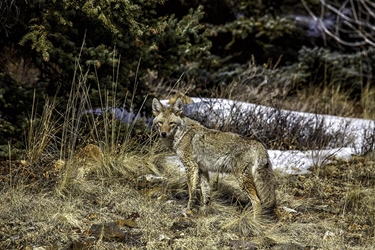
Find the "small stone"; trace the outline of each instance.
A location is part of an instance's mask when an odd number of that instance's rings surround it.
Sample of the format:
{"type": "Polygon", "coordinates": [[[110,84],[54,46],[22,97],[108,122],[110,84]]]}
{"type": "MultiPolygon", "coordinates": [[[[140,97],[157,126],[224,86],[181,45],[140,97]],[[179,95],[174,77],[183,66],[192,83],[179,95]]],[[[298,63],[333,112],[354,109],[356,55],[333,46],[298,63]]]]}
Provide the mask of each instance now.
{"type": "Polygon", "coordinates": [[[243,240],[231,240],[229,241],[233,248],[237,250],[237,249],[241,249],[254,250],[258,249],[258,248],[254,242],[243,240]]]}
{"type": "Polygon", "coordinates": [[[121,230],[116,222],[106,222],[108,223],[100,224],[96,224],[92,225],[89,231],[90,235],[94,236],[97,238],[99,238],[101,236],[106,239],[113,238],[124,239],[125,235],[123,231],[121,231],[121,230]]]}
{"type": "Polygon", "coordinates": [[[135,221],[134,220],[126,219],[120,219],[116,220],[116,223],[120,226],[122,227],[125,226],[132,228],[136,227],[137,225],[135,221]]]}

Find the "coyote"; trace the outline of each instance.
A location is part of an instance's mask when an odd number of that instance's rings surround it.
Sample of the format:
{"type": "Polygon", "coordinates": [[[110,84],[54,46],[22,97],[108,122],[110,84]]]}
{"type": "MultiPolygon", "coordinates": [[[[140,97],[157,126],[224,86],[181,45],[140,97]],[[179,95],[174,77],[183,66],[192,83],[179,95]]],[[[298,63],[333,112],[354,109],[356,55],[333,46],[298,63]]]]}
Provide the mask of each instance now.
{"type": "Polygon", "coordinates": [[[275,218],[276,199],[275,190],[275,180],[271,164],[268,156],[267,151],[260,141],[243,139],[240,135],[206,128],[198,122],[183,116],[183,102],[179,97],[171,106],[167,107],[163,106],[159,100],[154,97],[152,105],[154,118],[154,124],[167,147],[171,149],[179,158],[184,165],[187,175],[189,198],[187,209],[191,210],[195,197],[195,192],[199,183],[201,187],[203,206],[207,205],[210,199],[209,172],[215,172],[233,174],[236,176],[242,189],[245,190],[253,205],[254,217],[261,215],[268,215],[275,218]]]}
{"type": "Polygon", "coordinates": [[[176,101],[176,100],[180,98],[181,99],[183,104],[189,104],[193,103],[193,100],[188,96],[181,92],[177,92],[176,94],[169,98],[168,103],[169,105],[173,105],[176,101]]]}

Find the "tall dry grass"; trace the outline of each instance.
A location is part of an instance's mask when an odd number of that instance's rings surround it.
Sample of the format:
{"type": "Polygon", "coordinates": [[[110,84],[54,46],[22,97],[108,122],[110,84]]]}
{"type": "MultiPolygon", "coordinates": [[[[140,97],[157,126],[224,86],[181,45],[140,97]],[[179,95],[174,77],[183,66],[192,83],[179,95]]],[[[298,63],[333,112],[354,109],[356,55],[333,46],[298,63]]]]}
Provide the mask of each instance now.
{"type": "MultiPolygon", "coordinates": [[[[64,113],[57,113],[54,100],[48,100],[40,116],[32,111],[26,154],[23,162],[7,164],[8,168],[18,169],[16,174],[25,173],[22,178],[4,179],[9,185],[4,185],[0,191],[0,249],[31,249],[40,247],[54,249],[262,249],[374,249],[374,201],[375,159],[370,149],[366,156],[347,161],[336,160],[328,165],[311,169],[311,173],[306,175],[289,175],[276,171],[279,222],[270,222],[264,219],[254,220],[251,215],[251,204],[232,177],[223,175],[212,176],[212,203],[205,209],[201,209],[188,217],[185,210],[188,196],[185,174],[150,130],[144,130],[145,137],[139,138],[134,130],[139,128],[137,121],[129,124],[120,123],[109,110],[121,104],[107,92],[100,93],[103,113],[100,117],[86,111],[95,109],[91,104],[86,74],[77,62],[77,70],[68,104],[64,113]],[[104,224],[128,219],[134,222],[131,226],[119,226],[118,230],[111,233],[104,230],[104,224]],[[103,229],[97,234],[91,229],[99,224],[103,229]],[[157,181],[145,182],[148,177],[157,181]]],[[[233,116],[239,121],[229,127],[237,126],[237,131],[257,132],[275,147],[308,149],[324,147],[333,137],[339,141],[341,135],[327,135],[319,125],[307,120],[294,119],[292,115],[284,114],[278,109],[272,115],[279,123],[254,123],[255,116],[240,121],[241,116],[233,116]],[[315,127],[315,137],[301,137],[307,126],[315,127]],[[248,130],[248,123],[253,123],[252,131],[248,130]]],[[[356,111],[339,89],[302,90],[293,97],[299,102],[289,102],[287,97],[277,107],[311,107],[305,103],[320,103],[321,97],[325,97],[324,105],[315,107],[318,112],[331,112],[338,109],[340,103],[347,102],[343,113],[349,114],[356,111]]],[[[223,91],[217,97],[229,96],[233,99],[246,101],[243,90],[248,87],[233,83],[230,93],[223,91]]],[[[366,105],[371,105],[371,89],[362,102],[366,105]]],[[[116,86],[109,92],[116,93],[116,86]]],[[[133,98],[136,92],[128,96],[133,98]]],[[[261,104],[275,104],[270,102],[261,104]]]]}

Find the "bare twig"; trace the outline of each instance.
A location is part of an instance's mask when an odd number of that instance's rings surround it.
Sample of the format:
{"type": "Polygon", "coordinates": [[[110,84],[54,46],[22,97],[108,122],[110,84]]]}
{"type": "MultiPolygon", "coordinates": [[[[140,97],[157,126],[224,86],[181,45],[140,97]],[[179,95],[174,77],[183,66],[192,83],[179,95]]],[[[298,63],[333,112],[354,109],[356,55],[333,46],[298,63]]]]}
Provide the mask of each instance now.
{"type": "Polygon", "coordinates": [[[330,37],[342,45],[350,47],[358,47],[368,45],[375,47],[375,4],[369,0],[348,0],[341,2],[333,0],[319,0],[321,6],[320,11],[320,17],[309,7],[305,0],[301,0],[302,3],[306,10],[316,23],[322,32],[323,39],[326,40],[326,36],[330,37]],[[334,27],[329,26],[325,18],[326,14],[331,14],[335,15],[334,22],[334,27]]]}

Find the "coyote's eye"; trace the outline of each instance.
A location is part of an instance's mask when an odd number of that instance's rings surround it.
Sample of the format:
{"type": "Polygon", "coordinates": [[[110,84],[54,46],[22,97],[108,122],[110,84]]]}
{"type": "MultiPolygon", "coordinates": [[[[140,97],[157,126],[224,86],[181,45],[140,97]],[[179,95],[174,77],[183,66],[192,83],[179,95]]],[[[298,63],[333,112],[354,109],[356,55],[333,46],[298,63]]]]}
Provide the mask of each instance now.
{"type": "Polygon", "coordinates": [[[175,126],[177,124],[174,122],[170,122],[169,125],[171,126],[175,126]]]}
{"type": "Polygon", "coordinates": [[[157,123],[158,126],[162,126],[163,124],[164,123],[160,121],[158,122],[157,123]]]}

